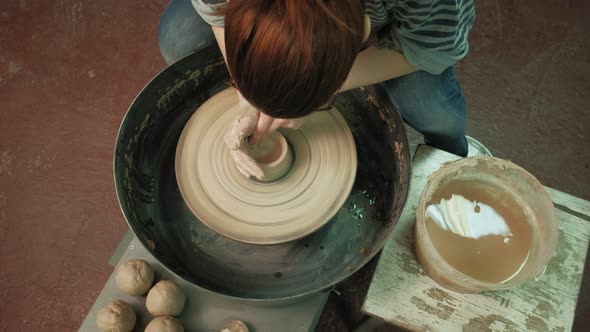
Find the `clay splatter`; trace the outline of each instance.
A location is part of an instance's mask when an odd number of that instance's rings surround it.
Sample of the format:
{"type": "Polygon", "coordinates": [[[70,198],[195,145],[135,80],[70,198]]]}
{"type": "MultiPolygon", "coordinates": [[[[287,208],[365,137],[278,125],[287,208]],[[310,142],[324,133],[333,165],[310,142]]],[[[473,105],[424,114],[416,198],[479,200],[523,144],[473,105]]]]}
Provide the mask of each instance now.
{"type": "Polygon", "coordinates": [[[178,81],[172,86],[168,88],[167,92],[160,97],[155,106],[159,109],[164,109],[166,105],[170,102],[171,97],[178,94],[178,90],[185,86],[189,81],[199,82],[202,73],[207,74],[211,72],[214,67],[221,65],[225,65],[223,58],[217,62],[209,65],[205,67],[202,71],[198,69],[193,72],[187,79],[178,81]]]}
{"type": "Polygon", "coordinates": [[[436,307],[432,306],[428,304],[423,300],[415,296],[411,298],[411,302],[415,305],[418,310],[425,312],[429,314],[434,315],[443,320],[448,320],[455,310],[455,309],[449,306],[439,303],[438,303],[436,307]]]}
{"type": "Polygon", "coordinates": [[[400,257],[403,263],[402,266],[402,270],[408,273],[416,275],[423,275],[424,273],[419,266],[416,260],[413,256],[410,255],[405,253],[400,253],[400,257]]]}
{"type": "Polygon", "coordinates": [[[540,301],[537,305],[534,311],[534,313],[546,319],[550,317],[552,315],[556,315],[557,313],[553,306],[549,302],[545,301],[540,301]]]}
{"type": "Polygon", "coordinates": [[[8,225],[8,221],[6,217],[7,213],[6,214],[7,206],[7,198],[5,194],[4,193],[0,193],[0,241],[3,241],[7,233],[8,225]]]}
{"type": "Polygon", "coordinates": [[[0,83],[6,76],[6,78],[10,78],[12,77],[19,72],[22,68],[20,65],[14,62],[10,61],[7,66],[7,67],[6,71],[2,72],[0,70],[0,83]]]}
{"type": "Polygon", "coordinates": [[[536,316],[533,316],[529,315],[526,320],[526,326],[528,330],[542,332],[549,332],[549,329],[547,325],[544,320],[536,316]]]}
{"type": "Polygon", "coordinates": [[[487,316],[470,319],[468,323],[463,326],[462,331],[465,332],[489,332],[496,331],[517,332],[516,324],[510,320],[498,315],[489,315],[487,316]]]}
{"type": "Polygon", "coordinates": [[[14,154],[7,151],[4,151],[0,156],[0,175],[5,175],[10,176],[12,175],[13,163],[15,158],[14,154]]]}
{"type": "Polygon", "coordinates": [[[18,72],[22,69],[22,67],[16,63],[11,61],[12,62],[9,62],[7,70],[7,73],[12,74],[14,74],[18,72]]]}
{"type": "Polygon", "coordinates": [[[28,161],[28,168],[29,172],[34,172],[35,170],[48,168],[50,166],[50,162],[54,159],[47,156],[47,152],[44,150],[41,151],[36,153],[32,159],[28,161]]]}
{"type": "Polygon", "coordinates": [[[433,299],[439,301],[445,301],[450,302],[455,301],[455,298],[454,298],[448,293],[438,288],[430,288],[426,290],[425,289],[424,294],[433,299]]]}
{"type": "Polygon", "coordinates": [[[567,240],[565,236],[562,231],[559,231],[557,246],[554,257],[552,258],[551,262],[547,267],[547,273],[555,274],[559,276],[560,279],[567,279],[571,277],[576,277],[578,276],[570,274],[567,266],[565,265],[568,261],[569,253],[573,251],[571,244],[567,240]]]}

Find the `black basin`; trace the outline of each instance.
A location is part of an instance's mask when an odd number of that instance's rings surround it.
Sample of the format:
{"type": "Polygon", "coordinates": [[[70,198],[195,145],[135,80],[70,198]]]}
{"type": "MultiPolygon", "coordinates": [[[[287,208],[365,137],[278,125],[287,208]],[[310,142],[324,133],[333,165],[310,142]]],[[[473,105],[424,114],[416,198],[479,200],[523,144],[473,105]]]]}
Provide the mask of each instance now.
{"type": "Polygon", "coordinates": [[[265,246],[245,244],[231,240],[215,233],[193,216],[180,195],[175,176],[174,156],[179,136],[185,124],[198,107],[212,96],[228,87],[228,72],[218,50],[212,49],[188,56],[157,75],[140,93],[132,104],[121,125],[115,149],[114,172],[117,194],[123,212],[130,227],[146,248],[169,270],[195,285],[227,296],[251,299],[289,299],[329,288],[362,267],[379,251],[398,220],[407,197],[410,177],[410,155],[402,119],[379,85],[343,93],[337,98],[336,105],[350,126],[356,143],[359,164],[355,184],[347,201],[333,219],[317,232],[299,240],[282,244],[265,246]]]}

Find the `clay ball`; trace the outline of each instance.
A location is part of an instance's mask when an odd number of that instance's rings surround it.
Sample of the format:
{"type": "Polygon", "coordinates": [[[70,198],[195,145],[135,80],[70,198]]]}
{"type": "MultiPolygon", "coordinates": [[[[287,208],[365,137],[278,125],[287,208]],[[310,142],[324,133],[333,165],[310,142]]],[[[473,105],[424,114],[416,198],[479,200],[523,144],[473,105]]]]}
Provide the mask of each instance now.
{"type": "Polygon", "coordinates": [[[173,317],[167,316],[163,316],[153,319],[147,326],[144,332],[184,332],[184,329],[180,321],[173,317]]]}
{"type": "Polygon", "coordinates": [[[116,300],[106,305],[99,310],[96,317],[96,323],[99,330],[103,332],[130,332],[134,327],[136,320],[136,315],[131,305],[121,300],[116,300]]]}
{"type": "Polygon", "coordinates": [[[242,323],[244,322],[238,320],[234,320],[227,324],[221,331],[222,332],[249,332],[249,330],[245,323],[242,323]]]}
{"type": "Polygon", "coordinates": [[[176,316],[182,311],[185,301],[185,296],[181,289],[171,280],[164,280],[157,283],[149,292],[146,299],[146,306],[148,311],[154,316],[176,316]]]}
{"type": "Polygon", "coordinates": [[[146,261],[138,259],[133,259],[126,261],[119,266],[115,278],[117,286],[124,292],[130,295],[137,296],[145,294],[149,290],[152,285],[154,277],[154,272],[150,265],[146,261]]]}

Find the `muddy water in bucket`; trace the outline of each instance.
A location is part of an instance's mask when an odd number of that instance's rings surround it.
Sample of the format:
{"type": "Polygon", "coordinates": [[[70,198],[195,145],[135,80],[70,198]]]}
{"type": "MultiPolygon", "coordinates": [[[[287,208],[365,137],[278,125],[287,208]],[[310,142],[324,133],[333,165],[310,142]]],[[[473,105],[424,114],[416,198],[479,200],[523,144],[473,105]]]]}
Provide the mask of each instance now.
{"type": "MultiPolygon", "coordinates": [[[[483,281],[499,283],[506,282],[519,272],[526,261],[530,252],[532,229],[521,207],[514,200],[506,199],[508,195],[498,188],[493,191],[495,194],[490,193],[489,187],[475,180],[470,181],[457,181],[449,184],[441,189],[430,204],[439,204],[441,199],[450,200],[453,195],[459,195],[474,203],[473,214],[482,213],[481,205],[487,206],[495,211],[505,222],[511,234],[492,234],[476,238],[461,236],[452,231],[441,228],[432,217],[427,214],[426,219],[426,228],[429,236],[439,253],[448,263],[461,272],[469,276],[483,281]]],[[[483,217],[482,222],[492,222],[483,217]]]]}
{"type": "Polygon", "coordinates": [[[553,204],[541,184],[525,170],[507,161],[495,158],[478,157],[463,159],[446,165],[430,176],[416,210],[416,252],[419,262],[431,278],[446,288],[460,292],[469,293],[514,287],[542,274],[553,254],[557,240],[557,225],[553,204]]]}

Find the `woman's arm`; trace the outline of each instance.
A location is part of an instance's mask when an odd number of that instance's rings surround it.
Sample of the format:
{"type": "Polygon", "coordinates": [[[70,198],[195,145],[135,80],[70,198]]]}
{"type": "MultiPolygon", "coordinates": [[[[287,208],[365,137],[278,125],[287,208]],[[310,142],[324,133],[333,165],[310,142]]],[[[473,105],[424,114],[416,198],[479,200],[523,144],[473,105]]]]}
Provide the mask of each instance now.
{"type": "Polygon", "coordinates": [[[358,54],[356,59],[347,78],[344,83],[340,91],[342,92],[348,90],[381,82],[397,77],[405,75],[417,70],[407,62],[404,55],[394,50],[386,49],[379,49],[372,46],[358,54]]]}
{"type": "Polygon", "coordinates": [[[212,26],[213,33],[218,45],[227,64],[226,51],[225,46],[224,31],[224,27],[220,26],[212,26]]]}
{"type": "MultiPolygon", "coordinates": [[[[372,46],[359,53],[346,80],[341,88],[341,92],[352,89],[377,83],[414,72],[416,69],[407,62],[404,55],[394,50],[386,49],[380,49],[372,46]]],[[[220,26],[212,26],[213,33],[220,49],[227,64],[224,34],[224,28],[220,26]]]]}

